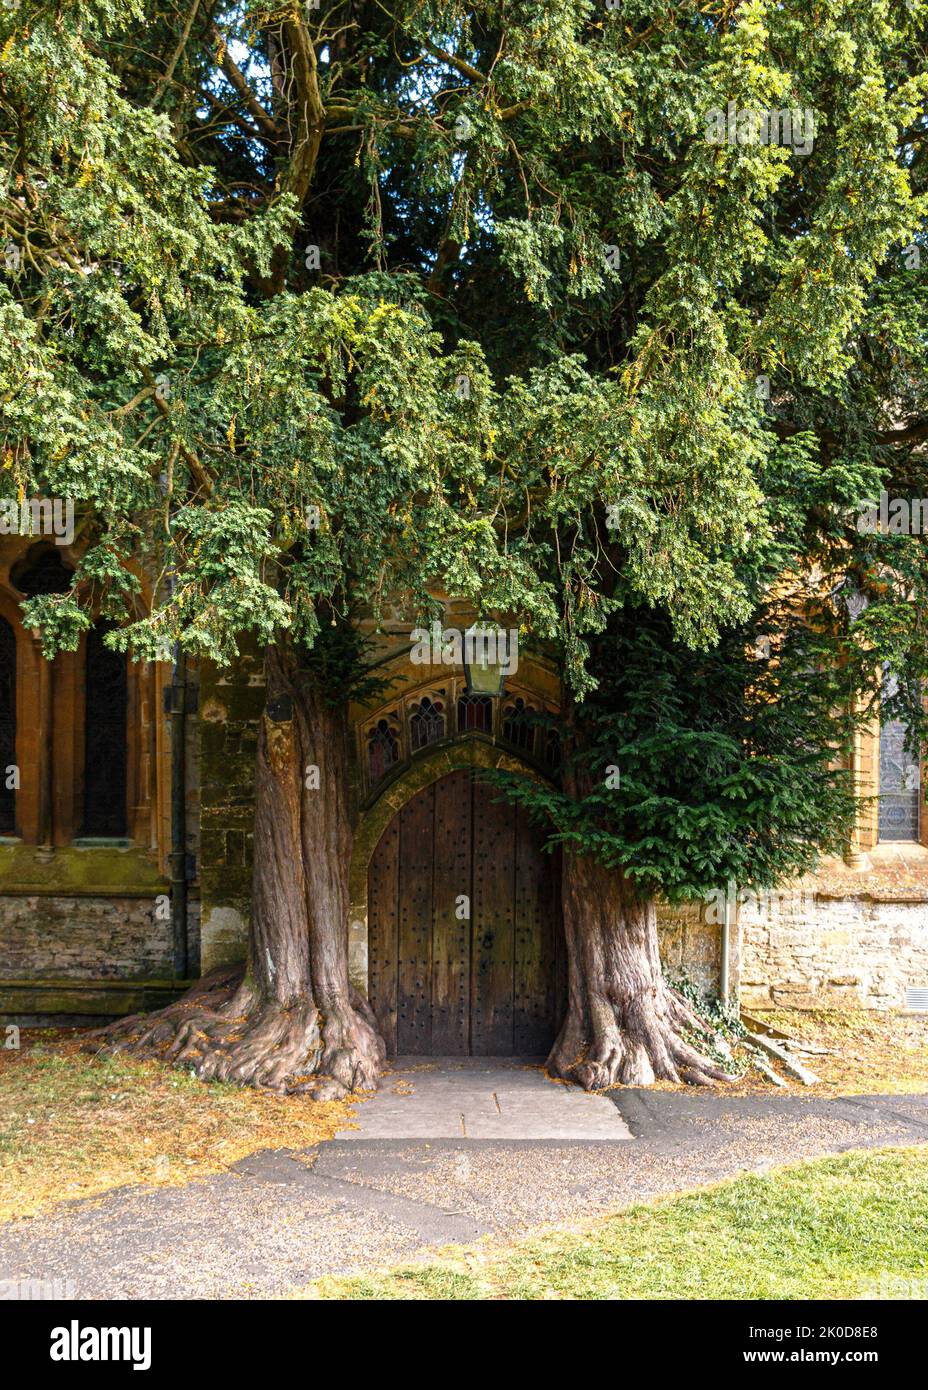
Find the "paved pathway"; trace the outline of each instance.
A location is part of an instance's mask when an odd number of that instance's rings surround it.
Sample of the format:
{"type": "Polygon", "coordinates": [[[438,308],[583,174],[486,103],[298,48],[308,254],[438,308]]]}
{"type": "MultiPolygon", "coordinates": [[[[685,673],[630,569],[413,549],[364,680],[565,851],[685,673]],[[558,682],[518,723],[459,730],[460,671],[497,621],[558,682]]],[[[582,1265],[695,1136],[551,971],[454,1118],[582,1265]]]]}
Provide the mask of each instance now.
{"type": "Polygon", "coordinates": [[[632,1138],[617,1106],[604,1095],[590,1095],[573,1086],[551,1083],[531,1059],[448,1058],[436,1059],[398,1058],[377,1095],[358,1110],[358,1128],[340,1132],[336,1139],[343,1142],[404,1139],[620,1141],[632,1138]]]}
{"type": "MultiPolygon", "coordinates": [[[[832,1099],[783,1096],[732,1098],[720,1093],[619,1090],[606,1102],[617,1108],[613,1142],[559,1130],[548,1138],[517,1132],[537,1123],[518,1102],[534,1086],[564,1092],[536,1073],[520,1083],[509,1065],[491,1087],[489,1068],[444,1065],[389,1073],[378,1098],[359,1107],[361,1130],[302,1154],[286,1150],[258,1152],[221,1174],[178,1188],[128,1188],[59,1208],[54,1214],[0,1226],[0,1280],[69,1280],[78,1298],[266,1297],[287,1293],[322,1275],[414,1258],[433,1245],[471,1241],[486,1234],[511,1236],[538,1224],[585,1219],[639,1200],[807,1157],[876,1145],[928,1143],[928,1095],[832,1099]],[[464,1114],[468,1137],[380,1136],[373,1131],[414,1112],[431,1094],[438,1115],[464,1114]],[[483,1122],[509,1126],[503,1137],[477,1137],[469,1130],[483,1122]],[[494,1092],[501,1101],[496,1122],[484,1102],[494,1092]],[[397,1109],[407,1086],[414,1088],[409,1110],[397,1109]]],[[[577,1097],[579,1109],[571,1099],[543,1102],[548,1125],[572,1127],[576,1123],[610,1124],[596,1098],[577,1097]]]]}

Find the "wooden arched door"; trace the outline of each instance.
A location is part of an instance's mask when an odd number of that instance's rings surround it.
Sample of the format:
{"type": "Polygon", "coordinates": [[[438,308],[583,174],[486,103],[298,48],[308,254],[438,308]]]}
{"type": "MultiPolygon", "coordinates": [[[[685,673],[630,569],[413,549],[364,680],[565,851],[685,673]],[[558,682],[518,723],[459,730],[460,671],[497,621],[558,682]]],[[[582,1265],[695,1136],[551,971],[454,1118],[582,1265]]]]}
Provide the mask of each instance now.
{"type": "Polygon", "coordinates": [[[542,854],[543,834],[529,824],[524,811],[495,801],[498,793],[466,770],[449,775],[419,792],[393,819],[378,843],[369,867],[369,996],[390,1054],[447,1055],[541,1055],[551,1047],[563,1009],[564,959],[557,856],[542,854]]]}

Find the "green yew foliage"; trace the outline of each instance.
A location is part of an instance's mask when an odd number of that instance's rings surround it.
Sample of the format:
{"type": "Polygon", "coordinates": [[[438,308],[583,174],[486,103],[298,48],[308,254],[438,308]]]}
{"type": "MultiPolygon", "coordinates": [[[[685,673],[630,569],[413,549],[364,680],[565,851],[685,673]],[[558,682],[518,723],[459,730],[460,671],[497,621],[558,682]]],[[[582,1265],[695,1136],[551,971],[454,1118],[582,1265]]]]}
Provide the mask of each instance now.
{"type": "Polygon", "coordinates": [[[875,700],[884,661],[902,677],[886,706],[925,737],[919,681],[927,674],[925,536],[858,526],[867,499],[926,497],[926,4],[921,0],[674,2],[670,0],[333,0],[318,7],[295,0],[186,0],[176,8],[140,0],[10,0],[0,11],[0,499],[73,498],[82,552],[72,589],[24,605],[49,654],[75,645],[97,611],[115,622],[109,641],[146,660],[180,643],[193,654],[227,663],[245,632],[268,644],[287,632],[306,649],[359,614],[424,620],[444,589],[555,654],[570,698],[563,788],[509,784],[569,845],[627,870],[648,891],[688,894],[728,880],[772,883],[841,844],[851,822],[851,791],[838,765],[875,700]],[[809,112],[807,142],[738,140],[739,112],[809,112]]]}

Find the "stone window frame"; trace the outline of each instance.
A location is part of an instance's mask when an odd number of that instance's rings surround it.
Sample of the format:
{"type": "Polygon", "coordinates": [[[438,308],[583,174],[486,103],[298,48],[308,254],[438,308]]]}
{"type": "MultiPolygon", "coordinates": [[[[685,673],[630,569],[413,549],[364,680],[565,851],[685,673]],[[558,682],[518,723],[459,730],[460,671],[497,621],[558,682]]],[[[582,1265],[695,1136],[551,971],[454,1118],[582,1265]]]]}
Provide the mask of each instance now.
{"type": "MultiPolygon", "coordinates": [[[[903,846],[919,846],[928,851],[928,809],[924,801],[924,793],[928,783],[928,751],[923,750],[920,760],[922,799],[919,804],[920,818],[919,837],[917,841],[887,841],[879,838],[879,771],[881,726],[878,700],[869,711],[865,727],[857,735],[848,765],[853,774],[860,803],[858,815],[851,842],[845,855],[846,862],[861,869],[871,867],[867,856],[872,852],[883,851],[895,844],[903,846]]],[[[928,712],[928,694],[926,694],[924,707],[928,712]]]]}
{"type": "Polygon", "coordinates": [[[22,625],[18,603],[6,585],[0,585],[0,614],[12,627],[16,664],[16,681],[14,759],[19,771],[20,784],[15,797],[15,824],[13,833],[5,832],[3,839],[21,839],[28,843],[36,843],[38,826],[39,752],[38,746],[39,730],[36,713],[40,706],[40,675],[36,642],[22,625]]]}
{"type": "MultiPolygon", "coordinates": [[[[880,834],[881,764],[883,726],[878,706],[871,734],[872,785],[875,801],[872,819],[872,847],[918,845],[928,847],[928,808],[925,801],[926,781],[928,774],[928,757],[924,749],[920,752],[918,760],[919,782],[917,804],[918,822],[916,839],[897,839],[885,838],[880,834]]],[[[928,693],[922,699],[923,708],[928,709],[928,693]]],[[[884,676],[881,672],[881,685],[884,676]]]]}
{"type": "Polygon", "coordinates": [[[458,737],[473,735],[495,737],[500,726],[498,716],[498,701],[488,694],[468,692],[465,685],[456,692],[454,705],[455,713],[455,732],[458,737]],[[462,728],[462,706],[489,711],[489,729],[482,728],[476,723],[466,723],[462,728]]]}
{"type": "MultiPolygon", "coordinates": [[[[0,836],[0,842],[56,849],[82,842],[84,791],[84,712],[86,636],[82,635],[76,652],[59,652],[50,663],[42,655],[39,637],[23,626],[20,607],[22,596],[9,579],[10,570],[26,547],[13,546],[0,567],[0,613],[13,628],[16,656],[16,718],[15,755],[21,782],[16,794],[14,833],[0,836]]],[[[163,850],[161,824],[164,818],[163,796],[156,769],[165,760],[157,720],[159,679],[164,676],[163,663],[128,663],[126,835],[111,838],[113,845],[137,846],[153,851],[163,850]]],[[[97,837],[93,843],[110,842],[106,837],[97,837]]]]}
{"type": "Polygon", "coordinates": [[[534,702],[520,692],[514,692],[504,695],[499,714],[500,736],[512,747],[517,748],[532,758],[537,759],[536,748],[540,741],[540,726],[531,724],[532,719],[541,713],[534,702]],[[502,732],[506,724],[513,725],[517,737],[506,739],[502,732]]]}
{"type": "Polygon", "coordinates": [[[366,724],[362,743],[360,760],[366,782],[370,786],[379,785],[390,778],[396,768],[404,766],[408,758],[405,748],[405,726],[404,719],[399,709],[395,707],[379,711],[377,716],[366,724]],[[378,737],[382,725],[386,725],[396,744],[398,755],[391,765],[375,780],[371,771],[371,747],[378,737]]]}
{"type": "Polygon", "coordinates": [[[404,702],[404,730],[408,739],[408,751],[410,757],[422,752],[427,748],[445,740],[449,734],[449,726],[454,717],[449,701],[446,687],[430,688],[418,691],[404,702]],[[420,743],[413,747],[413,722],[418,717],[433,725],[440,719],[443,731],[440,736],[420,743]],[[421,706],[424,701],[428,701],[433,714],[423,716],[421,706]]]}

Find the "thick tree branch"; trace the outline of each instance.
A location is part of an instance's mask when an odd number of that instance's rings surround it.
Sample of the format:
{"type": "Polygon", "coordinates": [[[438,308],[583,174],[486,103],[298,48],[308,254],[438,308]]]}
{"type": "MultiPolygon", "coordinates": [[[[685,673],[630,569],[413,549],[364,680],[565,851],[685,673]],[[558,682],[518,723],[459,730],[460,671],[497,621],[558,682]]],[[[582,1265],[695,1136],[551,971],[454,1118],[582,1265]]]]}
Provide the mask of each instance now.
{"type": "Polygon", "coordinates": [[[266,139],[275,143],[280,139],[281,132],[276,123],[256,99],[243,74],[227,51],[225,38],[214,24],[211,31],[217,44],[217,55],[224,74],[242,100],[266,139]]]}
{"type": "MultiPolygon", "coordinates": [[[[895,446],[920,443],[928,438],[928,420],[919,420],[895,429],[877,431],[873,438],[878,445],[895,446]]],[[[779,439],[790,439],[800,432],[808,431],[810,427],[802,426],[786,420],[778,419],[772,422],[772,429],[779,439]]],[[[816,427],[811,430],[823,442],[835,448],[840,442],[839,437],[833,430],[826,427],[816,427]]]]}
{"type": "Polygon", "coordinates": [[[928,421],[919,419],[897,429],[878,432],[877,439],[880,444],[901,445],[920,442],[928,438],[928,421]]]}
{"type": "Polygon", "coordinates": [[[151,105],[156,106],[172,81],[178,63],[186,48],[192,27],[195,21],[199,8],[200,0],[194,0],[189,12],[180,38],[165,72],[159,82],[151,105]]]}
{"type": "Polygon", "coordinates": [[[485,75],[464,60],[448,52],[426,39],[423,43],[424,47],[430,54],[478,84],[482,87],[488,82],[485,75]]]}
{"type": "MultiPolygon", "coordinates": [[[[283,23],[283,33],[290,52],[292,75],[296,91],[297,126],[288,166],[281,181],[281,191],[293,195],[298,208],[302,209],[312,181],[325,126],[326,112],[319,85],[317,60],[313,43],[299,8],[295,4],[290,15],[283,23]]],[[[277,294],[284,288],[289,249],[281,246],[275,255],[272,273],[272,291],[277,294]]]]}
{"type": "MultiPolygon", "coordinates": [[[[198,485],[207,496],[212,492],[212,481],[196,454],[184,443],[180,441],[180,451],[191,470],[192,474],[198,485]]],[[[142,366],[142,375],[146,382],[153,392],[152,398],[159,412],[164,418],[169,419],[171,414],[170,409],[155,389],[157,383],[152,371],[146,366],[142,366]]]]}
{"type": "Polygon", "coordinates": [[[265,139],[264,135],[255,126],[251,125],[241,113],[234,110],[221,101],[213,92],[205,91],[204,95],[217,117],[221,117],[225,122],[234,124],[250,139],[265,139]]]}

